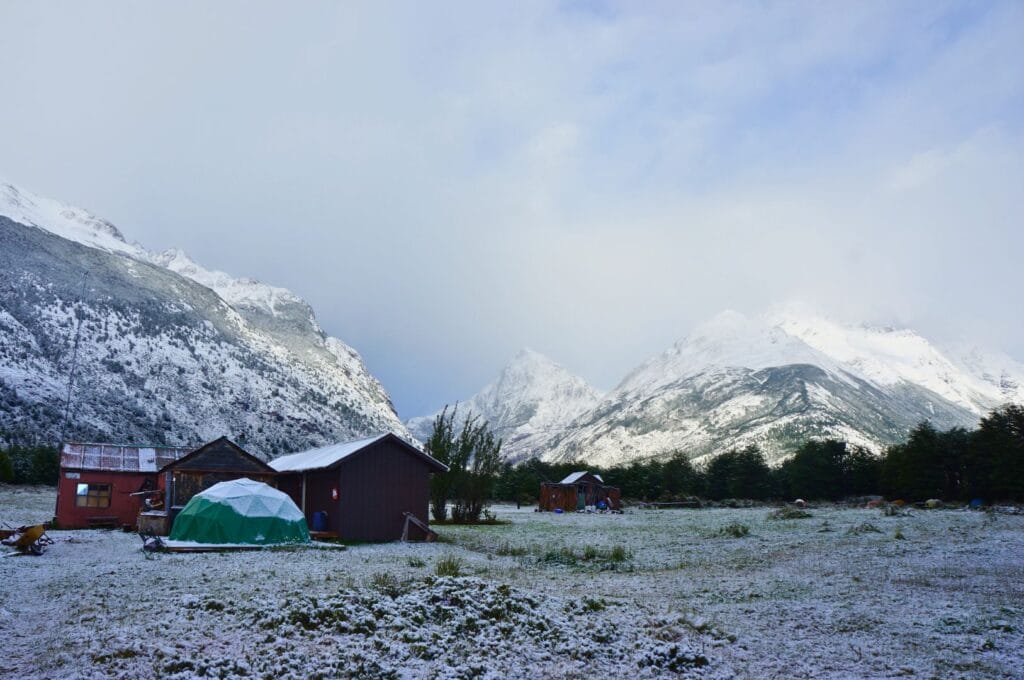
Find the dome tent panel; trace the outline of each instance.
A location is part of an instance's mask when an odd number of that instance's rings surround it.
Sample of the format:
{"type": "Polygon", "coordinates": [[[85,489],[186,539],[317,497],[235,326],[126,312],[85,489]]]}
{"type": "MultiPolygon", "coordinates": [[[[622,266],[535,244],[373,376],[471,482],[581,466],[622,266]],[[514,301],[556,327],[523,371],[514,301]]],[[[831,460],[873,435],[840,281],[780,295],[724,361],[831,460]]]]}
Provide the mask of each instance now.
{"type": "Polygon", "coordinates": [[[287,495],[265,484],[246,479],[238,479],[217,484],[193,497],[175,519],[170,540],[212,544],[251,544],[258,545],[309,541],[309,534],[304,515],[287,495]]]}

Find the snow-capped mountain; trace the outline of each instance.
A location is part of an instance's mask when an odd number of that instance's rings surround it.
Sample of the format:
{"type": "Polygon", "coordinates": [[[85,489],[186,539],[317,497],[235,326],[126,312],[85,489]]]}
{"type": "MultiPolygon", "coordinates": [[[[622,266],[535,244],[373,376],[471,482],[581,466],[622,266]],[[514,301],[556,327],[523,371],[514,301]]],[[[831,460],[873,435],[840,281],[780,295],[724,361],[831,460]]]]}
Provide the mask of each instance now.
{"type": "Polygon", "coordinates": [[[533,453],[549,460],[583,460],[597,464],[613,464],[641,458],[660,457],[678,449],[697,459],[749,444],[758,444],[770,460],[779,461],[807,438],[835,437],[876,450],[902,439],[913,426],[926,418],[938,427],[974,426],[981,415],[1004,402],[1024,402],[1024,368],[1007,358],[974,350],[946,354],[912,330],[845,325],[814,315],[775,314],[755,319],[727,311],[700,327],[662,354],[636,368],[592,410],[580,416],[560,433],[541,443],[533,453]]]}
{"type": "MultiPolygon", "coordinates": [[[[518,352],[501,371],[497,378],[472,397],[458,405],[458,420],[473,414],[488,422],[494,432],[503,439],[503,453],[505,458],[514,462],[535,454],[541,444],[555,435],[563,432],[570,422],[595,406],[602,394],[581,378],[574,375],[545,356],[529,349],[518,352]]],[[[406,422],[410,432],[422,441],[429,437],[436,414],[414,418],[406,422]]]]}
{"type": "Polygon", "coordinates": [[[155,254],[125,239],[117,227],[86,212],[5,184],[0,186],[0,436],[54,440],[59,437],[76,329],[81,325],[76,378],[67,438],[177,444],[197,443],[225,434],[242,440],[250,450],[267,455],[386,430],[409,437],[382,386],[367,370],[357,353],[338,339],[325,335],[308,304],[290,291],[203,268],[178,250],[155,254]]]}

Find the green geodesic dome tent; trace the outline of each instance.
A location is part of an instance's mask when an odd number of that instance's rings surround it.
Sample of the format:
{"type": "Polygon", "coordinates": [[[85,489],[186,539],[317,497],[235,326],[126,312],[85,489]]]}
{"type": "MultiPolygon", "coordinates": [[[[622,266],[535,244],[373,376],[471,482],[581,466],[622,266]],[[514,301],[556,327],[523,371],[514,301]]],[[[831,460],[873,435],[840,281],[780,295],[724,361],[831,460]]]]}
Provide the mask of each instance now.
{"type": "Polygon", "coordinates": [[[270,544],[308,542],[310,538],[304,515],[288,495],[263,483],[247,479],[237,479],[216,484],[193,497],[175,518],[170,537],[171,540],[211,544],[270,544]]]}

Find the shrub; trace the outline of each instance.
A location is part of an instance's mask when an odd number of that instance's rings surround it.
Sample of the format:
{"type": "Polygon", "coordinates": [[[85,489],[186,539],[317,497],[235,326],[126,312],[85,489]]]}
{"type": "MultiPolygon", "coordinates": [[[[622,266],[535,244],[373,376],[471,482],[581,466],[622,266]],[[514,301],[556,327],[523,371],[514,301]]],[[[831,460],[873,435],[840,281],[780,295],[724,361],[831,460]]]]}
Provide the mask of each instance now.
{"type": "Polygon", "coordinates": [[[407,562],[409,567],[417,568],[421,568],[425,566],[425,563],[421,558],[414,556],[409,557],[407,562]]]}
{"type": "Polygon", "coordinates": [[[812,514],[808,512],[798,508],[788,506],[784,506],[768,514],[768,518],[772,520],[787,520],[800,519],[812,517],[812,514]]]}
{"type": "Polygon", "coordinates": [[[502,556],[521,556],[527,554],[528,550],[527,548],[519,546],[514,546],[506,541],[497,547],[495,554],[502,556]]]}
{"type": "Polygon", "coordinates": [[[403,590],[398,578],[389,572],[381,572],[374,574],[371,578],[371,587],[381,593],[393,599],[402,594],[403,590]]]}
{"type": "Polygon", "coordinates": [[[747,536],[749,533],[749,527],[743,524],[734,522],[722,527],[719,531],[719,535],[734,538],[741,538],[747,536]]]}
{"type": "Polygon", "coordinates": [[[621,545],[615,545],[609,553],[609,560],[613,562],[623,562],[630,558],[631,554],[621,545]]]}
{"type": "Polygon", "coordinates": [[[464,564],[461,559],[454,555],[446,555],[438,560],[435,566],[435,574],[440,577],[450,576],[451,577],[461,577],[464,564]]]}

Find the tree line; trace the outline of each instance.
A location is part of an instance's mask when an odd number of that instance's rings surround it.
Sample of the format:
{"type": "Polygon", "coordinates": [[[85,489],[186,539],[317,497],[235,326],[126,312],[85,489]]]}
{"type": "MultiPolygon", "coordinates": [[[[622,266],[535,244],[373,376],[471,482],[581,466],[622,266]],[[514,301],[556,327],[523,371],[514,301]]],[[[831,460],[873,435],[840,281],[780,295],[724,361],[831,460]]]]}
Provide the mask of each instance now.
{"type": "Polygon", "coordinates": [[[1024,500],[1024,406],[1008,405],[990,412],[973,431],[958,427],[942,432],[926,421],[913,428],[906,441],[888,448],[879,456],[864,448],[833,439],[806,441],[790,458],[777,467],[771,468],[756,445],[728,451],[697,467],[680,451],[663,460],[652,460],[611,467],[600,467],[579,463],[547,463],[534,459],[518,465],[503,464],[494,481],[494,498],[505,501],[531,503],[536,501],[541,481],[557,482],[574,471],[585,469],[601,475],[607,484],[619,487],[624,497],[650,502],[683,500],[691,496],[717,500],[732,498],[762,500],[773,498],[835,500],[851,496],[876,495],[915,501],[937,498],[949,501],[980,498],[987,501],[1024,500]]]}
{"type": "Polygon", "coordinates": [[[13,444],[5,449],[0,449],[0,482],[16,484],[38,484],[56,486],[59,474],[59,453],[57,447],[46,445],[39,445],[29,446],[13,444]]]}
{"type": "MultiPolygon", "coordinates": [[[[973,431],[961,428],[940,431],[926,421],[917,425],[904,442],[889,447],[879,457],[864,448],[836,440],[808,441],[780,466],[772,468],[756,445],[728,451],[699,466],[678,451],[664,460],[649,460],[608,468],[576,463],[548,463],[534,459],[517,465],[501,462],[501,442],[483,421],[471,416],[457,422],[455,409],[446,409],[435,418],[433,432],[424,449],[451,469],[433,476],[430,492],[431,513],[435,521],[479,522],[489,500],[536,503],[540,482],[557,482],[576,470],[586,469],[602,476],[606,483],[620,488],[624,497],[645,501],[676,501],[695,496],[719,501],[728,498],[763,500],[774,498],[836,500],[850,496],[877,494],[912,501],[928,499],[1006,501],[1024,500],[1024,406],[1008,405],[990,412],[973,431]]],[[[59,453],[55,446],[13,444],[0,451],[0,483],[56,485],[59,474],[59,453]]]]}

